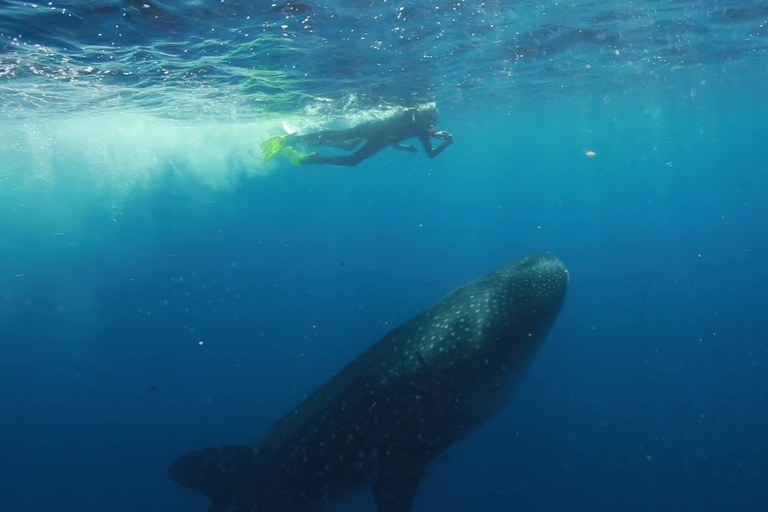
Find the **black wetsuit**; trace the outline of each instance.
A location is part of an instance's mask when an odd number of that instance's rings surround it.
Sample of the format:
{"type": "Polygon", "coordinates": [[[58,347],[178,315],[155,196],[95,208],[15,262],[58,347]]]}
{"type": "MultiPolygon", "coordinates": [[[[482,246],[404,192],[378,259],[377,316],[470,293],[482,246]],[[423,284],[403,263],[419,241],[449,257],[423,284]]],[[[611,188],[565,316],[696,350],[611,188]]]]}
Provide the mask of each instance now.
{"type": "Polygon", "coordinates": [[[325,130],[304,135],[287,135],[285,144],[303,143],[309,145],[332,147],[351,151],[365,141],[363,145],[352,154],[332,157],[324,157],[316,153],[309,156],[303,163],[315,163],[348,166],[354,166],[385,148],[391,146],[399,149],[415,151],[415,146],[402,146],[400,142],[417,136],[430,159],[441,153],[451,143],[443,137],[435,133],[433,129],[424,127],[417,124],[414,118],[415,110],[410,109],[384,119],[369,121],[348,129],[336,130],[325,130]],[[430,137],[442,138],[444,142],[436,148],[432,147],[430,137]]]}

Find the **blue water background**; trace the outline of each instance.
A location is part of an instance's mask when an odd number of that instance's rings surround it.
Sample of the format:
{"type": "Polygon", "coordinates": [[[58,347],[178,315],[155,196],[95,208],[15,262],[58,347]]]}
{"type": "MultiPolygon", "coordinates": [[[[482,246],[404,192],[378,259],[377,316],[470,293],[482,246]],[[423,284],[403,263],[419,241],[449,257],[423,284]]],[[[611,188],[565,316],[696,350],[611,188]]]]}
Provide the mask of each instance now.
{"type": "MultiPolygon", "coordinates": [[[[498,417],[451,450],[451,457],[434,465],[421,487],[413,511],[518,510],[763,511],[768,500],[768,352],[763,318],[768,307],[768,184],[765,139],[768,104],[761,77],[766,65],[755,59],[743,73],[685,69],[658,84],[603,80],[599,88],[569,86],[564,93],[489,95],[485,102],[446,92],[440,127],[454,133],[456,143],[436,159],[388,150],[355,168],[295,168],[282,161],[265,166],[249,150],[265,132],[277,133],[279,122],[271,118],[252,131],[240,124],[186,119],[171,111],[173,122],[129,110],[6,116],[0,126],[2,250],[0,256],[0,484],[3,510],[16,512],[203,511],[206,500],[168,480],[166,472],[173,459],[190,450],[217,444],[248,442],[373,342],[459,285],[533,251],[552,251],[570,267],[571,285],[563,312],[517,396],[498,417]]],[[[360,494],[340,503],[338,510],[373,510],[371,497],[360,494]]]]}

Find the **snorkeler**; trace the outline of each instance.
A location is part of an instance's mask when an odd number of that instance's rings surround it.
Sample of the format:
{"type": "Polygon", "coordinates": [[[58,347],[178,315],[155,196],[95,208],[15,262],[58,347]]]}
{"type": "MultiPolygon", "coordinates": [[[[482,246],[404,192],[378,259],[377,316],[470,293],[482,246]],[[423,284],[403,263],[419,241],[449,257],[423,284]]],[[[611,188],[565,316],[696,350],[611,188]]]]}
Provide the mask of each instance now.
{"type": "Polygon", "coordinates": [[[401,144],[405,140],[416,137],[430,158],[434,158],[453,142],[453,136],[445,131],[434,131],[438,118],[438,111],[434,106],[419,108],[411,108],[382,119],[365,122],[349,129],[335,130],[326,130],[303,135],[292,134],[272,137],[265,140],[261,146],[267,160],[279,152],[287,157],[294,165],[325,164],[344,166],[354,166],[376,154],[386,147],[393,147],[397,149],[412,152],[418,152],[417,146],[401,144]],[[297,143],[309,145],[330,147],[346,150],[352,150],[362,144],[358,150],[348,155],[325,157],[316,152],[306,155],[299,153],[291,147],[297,143]],[[443,141],[438,147],[433,148],[431,138],[439,139],[443,141]]]}

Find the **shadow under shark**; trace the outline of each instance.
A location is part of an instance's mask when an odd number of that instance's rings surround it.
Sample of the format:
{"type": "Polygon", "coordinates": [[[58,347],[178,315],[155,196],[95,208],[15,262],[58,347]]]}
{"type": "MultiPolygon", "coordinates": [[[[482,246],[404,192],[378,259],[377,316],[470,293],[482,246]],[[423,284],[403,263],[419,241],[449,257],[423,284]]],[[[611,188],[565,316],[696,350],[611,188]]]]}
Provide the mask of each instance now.
{"type": "Polygon", "coordinates": [[[457,288],[437,304],[387,334],[296,407],[277,421],[255,444],[214,447],[192,452],[174,461],[169,477],[187,487],[204,493],[211,499],[211,512],[308,512],[362,486],[372,485],[377,512],[409,512],[427,465],[438,455],[482,425],[510,397],[525,374],[561,308],[569,281],[566,267],[551,254],[535,254],[506,265],[477,280],[457,288]]]}

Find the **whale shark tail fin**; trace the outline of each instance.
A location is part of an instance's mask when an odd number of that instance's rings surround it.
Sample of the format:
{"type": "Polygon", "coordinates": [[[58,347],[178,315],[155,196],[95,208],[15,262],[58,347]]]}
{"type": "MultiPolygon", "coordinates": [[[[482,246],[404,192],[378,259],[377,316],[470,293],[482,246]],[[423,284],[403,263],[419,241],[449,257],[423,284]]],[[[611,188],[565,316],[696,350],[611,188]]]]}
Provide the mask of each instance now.
{"type": "Polygon", "coordinates": [[[212,510],[236,503],[254,503],[261,500],[257,493],[271,485],[269,473],[259,459],[252,446],[245,445],[231,445],[208,448],[188,453],[175,461],[169,471],[170,478],[186,487],[206,494],[212,503],[212,510]]]}

